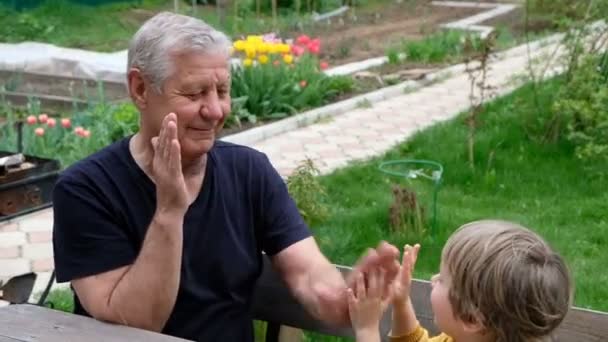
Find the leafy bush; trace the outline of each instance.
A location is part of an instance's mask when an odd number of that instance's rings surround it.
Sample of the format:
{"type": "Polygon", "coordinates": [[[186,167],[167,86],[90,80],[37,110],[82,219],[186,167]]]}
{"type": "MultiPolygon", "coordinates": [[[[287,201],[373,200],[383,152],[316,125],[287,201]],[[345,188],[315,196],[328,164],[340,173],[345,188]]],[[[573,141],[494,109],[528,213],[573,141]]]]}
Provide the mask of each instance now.
{"type": "Polygon", "coordinates": [[[606,54],[584,56],[580,64],[572,74],[572,78],[562,87],[554,104],[554,112],[567,122],[566,128],[567,138],[575,144],[577,157],[584,159],[591,158],[608,158],[608,83],[606,77],[608,75],[606,63],[606,54]]]}

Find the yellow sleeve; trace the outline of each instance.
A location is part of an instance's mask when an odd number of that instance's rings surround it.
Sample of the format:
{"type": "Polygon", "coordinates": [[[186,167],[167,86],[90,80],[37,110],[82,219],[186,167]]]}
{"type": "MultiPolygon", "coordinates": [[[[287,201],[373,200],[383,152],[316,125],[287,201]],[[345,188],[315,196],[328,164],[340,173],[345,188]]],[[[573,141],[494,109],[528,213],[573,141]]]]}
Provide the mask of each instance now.
{"type": "Polygon", "coordinates": [[[397,336],[393,336],[389,335],[390,342],[453,342],[453,339],[445,334],[440,335],[435,337],[429,338],[428,331],[423,328],[419,325],[416,330],[411,333],[407,335],[397,336]]]}

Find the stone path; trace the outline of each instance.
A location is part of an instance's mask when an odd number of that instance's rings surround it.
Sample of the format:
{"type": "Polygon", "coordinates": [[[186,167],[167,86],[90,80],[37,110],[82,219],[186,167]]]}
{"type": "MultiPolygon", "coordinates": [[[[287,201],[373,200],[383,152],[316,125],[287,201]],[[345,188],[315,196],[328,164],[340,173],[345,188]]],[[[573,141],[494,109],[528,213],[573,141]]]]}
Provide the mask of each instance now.
{"type": "MultiPolygon", "coordinates": [[[[271,161],[283,176],[288,176],[293,169],[309,156],[324,174],[345,165],[350,161],[365,159],[385,152],[396,144],[405,140],[417,131],[442,121],[451,119],[469,106],[469,80],[466,74],[460,73],[408,94],[404,94],[374,104],[370,107],[357,109],[325,122],[321,122],[289,132],[252,144],[253,147],[267,153],[271,161]]],[[[37,272],[39,277],[34,291],[40,291],[48,280],[53,263],[51,238],[52,222],[52,210],[44,210],[0,225],[0,279],[31,271],[37,272]]],[[[518,85],[513,79],[515,75],[525,72],[528,64],[526,49],[519,47],[501,54],[503,58],[492,63],[488,83],[497,87],[496,91],[497,95],[506,94],[518,85]]],[[[537,57],[555,49],[555,43],[538,48],[532,55],[537,57]]]]}

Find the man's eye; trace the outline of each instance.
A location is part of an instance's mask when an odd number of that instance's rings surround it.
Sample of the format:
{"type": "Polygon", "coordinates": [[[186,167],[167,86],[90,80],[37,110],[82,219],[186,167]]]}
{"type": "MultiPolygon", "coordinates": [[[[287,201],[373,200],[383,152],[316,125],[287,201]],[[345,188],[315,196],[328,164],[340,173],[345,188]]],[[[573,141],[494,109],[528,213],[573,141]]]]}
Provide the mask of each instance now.
{"type": "Polygon", "coordinates": [[[185,96],[192,100],[197,99],[200,95],[200,93],[193,93],[191,94],[185,94],[185,96]]]}

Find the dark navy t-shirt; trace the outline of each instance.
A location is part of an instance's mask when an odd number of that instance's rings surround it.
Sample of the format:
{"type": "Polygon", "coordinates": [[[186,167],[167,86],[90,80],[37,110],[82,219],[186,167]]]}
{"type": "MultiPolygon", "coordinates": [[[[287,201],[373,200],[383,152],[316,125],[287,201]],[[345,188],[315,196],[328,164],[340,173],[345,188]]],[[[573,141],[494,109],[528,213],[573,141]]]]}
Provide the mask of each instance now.
{"type": "MultiPolygon", "coordinates": [[[[185,216],[183,231],[184,238],[180,286],[175,307],[163,331],[167,334],[198,341],[253,341],[253,334],[250,305],[255,282],[262,270],[262,251],[271,256],[294,243],[310,236],[310,232],[289,195],[284,182],[264,154],[247,147],[217,141],[208,155],[207,168],[201,191],[185,216]]],[[[118,268],[135,262],[155,210],[155,185],[139,167],[129,151],[129,138],[125,138],[70,167],[61,174],[53,193],[54,215],[54,230],[53,237],[56,274],[60,283],[118,268]]],[[[76,297],[76,313],[88,315],[76,297]]]]}

